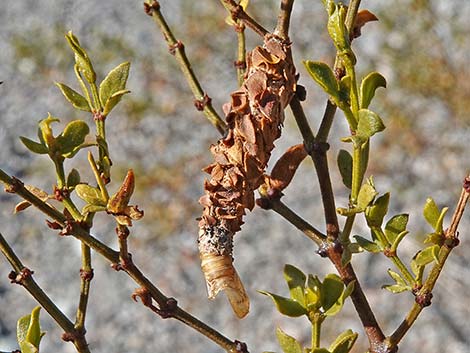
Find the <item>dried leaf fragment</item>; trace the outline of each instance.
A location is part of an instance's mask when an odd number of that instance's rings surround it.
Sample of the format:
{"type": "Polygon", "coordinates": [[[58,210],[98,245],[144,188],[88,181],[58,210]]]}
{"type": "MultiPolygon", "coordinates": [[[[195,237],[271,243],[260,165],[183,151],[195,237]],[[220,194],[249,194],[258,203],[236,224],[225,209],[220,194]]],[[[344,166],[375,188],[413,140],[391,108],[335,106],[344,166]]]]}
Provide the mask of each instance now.
{"type": "Polygon", "coordinates": [[[357,13],[355,21],[351,35],[351,39],[359,37],[361,34],[361,28],[367,23],[373,21],[378,21],[378,19],[374,14],[369,11],[365,9],[361,10],[357,13]]]}
{"type": "Polygon", "coordinates": [[[282,191],[289,185],[297,169],[300,164],[305,158],[308,155],[303,144],[299,144],[289,148],[281,157],[276,163],[271,173],[270,177],[267,178],[267,183],[270,188],[275,189],[282,191]]]}

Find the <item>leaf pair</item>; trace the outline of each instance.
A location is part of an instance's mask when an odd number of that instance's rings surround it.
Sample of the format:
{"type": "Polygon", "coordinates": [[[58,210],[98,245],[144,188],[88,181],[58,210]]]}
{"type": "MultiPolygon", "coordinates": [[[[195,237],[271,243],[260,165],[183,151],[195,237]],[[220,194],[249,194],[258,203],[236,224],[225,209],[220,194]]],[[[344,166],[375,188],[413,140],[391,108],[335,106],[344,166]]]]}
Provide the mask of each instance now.
{"type": "Polygon", "coordinates": [[[428,234],[424,242],[425,243],[432,243],[429,246],[417,252],[414,256],[411,262],[411,268],[418,281],[422,281],[421,280],[425,266],[433,262],[439,263],[439,255],[441,246],[444,244],[445,238],[445,233],[443,227],[443,221],[449,207],[445,207],[440,210],[432,198],[428,198],[423,209],[423,215],[428,224],[432,227],[434,231],[428,234]]]}
{"type": "Polygon", "coordinates": [[[339,277],[333,273],[326,276],[322,283],[316,276],[310,275],[306,276],[301,270],[291,265],[286,265],[284,269],[284,277],[289,288],[290,298],[285,297],[265,291],[258,291],[262,294],[269,296],[273,301],[279,312],[287,316],[296,317],[318,313],[325,317],[336,315],[341,309],[345,300],[351,293],[353,289],[353,283],[351,283],[345,288],[343,283],[339,277]]]}
{"type": "MultiPolygon", "coordinates": [[[[99,89],[99,102],[102,109],[102,115],[106,117],[119,102],[124,95],[131,92],[129,90],[125,89],[128,77],[130,66],[130,62],[125,62],[112,69],[101,83],[99,89]]],[[[70,87],[62,83],[56,83],[56,84],[66,99],[71,103],[74,108],[81,110],[90,112],[94,109],[96,111],[100,109],[94,105],[89,96],[88,92],[83,93],[89,98],[85,98],[85,97],[70,87]]]]}
{"type": "Polygon", "coordinates": [[[102,116],[107,116],[111,111],[119,102],[124,95],[130,92],[126,87],[130,66],[130,62],[125,62],[112,69],[101,83],[98,92],[96,92],[96,76],[91,61],[86,52],[72,32],[70,32],[65,36],[68,42],[75,54],[75,71],[79,82],[81,86],[83,95],[63,83],[56,83],[56,84],[66,99],[77,109],[90,112],[100,112],[102,116]],[[82,79],[82,74],[92,89],[94,100],[91,100],[89,91],[82,79]]]}
{"type": "Polygon", "coordinates": [[[88,126],[83,120],[75,120],[67,124],[65,128],[61,134],[56,137],[55,138],[52,132],[51,124],[60,121],[58,118],[52,117],[49,113],[48,117],[39,122],[38,136],[40,141],[37,142],[22,136],[20,138],[24,145],[31,151],[38,154],[49,154],[53,160],[54,160],[60,157],[71,158],[81,149],[88,146],[88,144],[84,144],[85,138],[90,131],[88,126]]]}

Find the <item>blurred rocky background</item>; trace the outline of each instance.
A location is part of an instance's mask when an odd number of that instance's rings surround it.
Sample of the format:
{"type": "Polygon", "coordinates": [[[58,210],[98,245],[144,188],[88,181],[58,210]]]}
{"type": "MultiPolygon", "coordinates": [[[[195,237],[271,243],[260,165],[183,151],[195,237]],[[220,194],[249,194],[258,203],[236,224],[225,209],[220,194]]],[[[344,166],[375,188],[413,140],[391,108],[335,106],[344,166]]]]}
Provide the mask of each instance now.
{"type": "MultiPolygon", "coordinates": [[[[100,77],[122,61],[132,61],[128,87],[132,92],[109,118],[107,126],[115,181],[110,189],[117,188],[127,168],[133,168],[137,176],[136,201],[147,213],[131,230],[130,247],[135,261],[167,295],[176,297],[180,305],[231,338],[246,342],[251,352],[280,351],[275,338],[276,325],[307,344],[311,333],[305,319],[284,319],[257,289],[287,294],[281,268],[288,262],[310,273],[322,275],[334,271],[330,264],[315,254],[315,245],[276,214],[258,209],[248,215],[242,232],[236,238],[235,263],[253,301],[250,315],[241,322],[235,319],[223,296],[209,303],[196,249],[197,219],[202,209],[197,202],[205,175],[199,170],[210,162],[208,146],[219,138],[218,133],[193,106],[193,98],[159,31],[142,9],[141,1],[2,0],[0,9],[0,107],[0,167],[28,183],[50,191],[54,182],[53,168],[47,157],[29,154],[17,136],[36,136],[37,122],[50,112],[64,121],[91,118],[72,109],[54,85],[55,80],[76,87],[72,56],[63,35],[72,29],[89,52],[100,77]]],[[[388,129],[372,142],[370,169],[380,192],[392,191],[390,214],[410,212],[410,234],[400,253],[409,260],[428,230],[420,213],[427,197],[432,195],[440,207],[448,205],[453,212],[464,175],[469,172],[470,109],[470,3],[466,1],[399,0],[392,2],[363,1],[362,6],[376,14],[381,21],[368,24],[354,46],[362,75],[376,69],[387,78],[388,88],[379,90],[373,108],[385,121],[388,129]]],[[[164,321],[129,298],[136,285],[123,274],[115,272],[104,259],[94,255],[93,264],[95,271],[87,320],[87,335],[92,353],[169,352],[221,352],[218,347],[176,321],[164,321]]],[[[18,215],[11,214],[17,197],[0,192],[0,229],[27,266],[34,270],[36,280],[66,314],[73,318],[78,299],[80,256],[78,243],[72,238],[60,238],[45,225],[44,217],[32,208],[18,215]]],[[[162,0],[161,7],[178,39],[183,40],[194,69],[218,111],[236,85],[234,64],[236,33],[223,21],[227,14],[218,1],[162,0]]],[[[433,305],[426,309],[400,347],[402,352],[461,353],[470,351],[470,299],[470,218],[467,212],[460,226],[461,245],[453,252],[434,291],[433,305]]],[[[305,106],[311,125],[316,130],[326,102],[326,96],[309,79],[300,61],[306,59],[331,62],[335,52],[325,31],[326,17],[320,1],[296,0],[292,21],[292,38],[296,64],[309,94],[305,106]]],[[[380,256],[359,255],[352,259],[377,317],[387,334],[397,327],[413,300],[409,293],[393,295],[380,288],[390,281],[385,270],[392,265],[380,256]]],[[[23,288],[11,285],[6,277],[11,267],[0,257],[0,351],[16,350],[15,338],[16,320],[36,306],[23,288]]],[[[313,224],[322,228],[323,218],[316,177],[311,161],[304,162],[286,193],[285,202],[313,224]]],[[[338,174],[335,161],[338,149],[347,147],[338,140],[348,134],[344,118],[339,114],[334,123],[330,154],[337,206],[345,206],[348,195],[338,174]]],[[[325,324],[324,346],[346,327],[363,334],[357,316],[349,302],[341,316],[325,324]]],[[[73,346],[60,340],[61,331],[44,311],[40,320],[47,333],[42,342],[42,352],[73,352],[73,346]]],[[[248,12],[267,28],[274,29],[279,0],[252,0],[248,12]]],[[[271,159],[275,161],[288,146],[302,142],[300,134],[288,111],[283,134],[271,159]]],[[[106,243],[115,245],[114,225],[106,217],[97,217],[94,234],[106,243]]],[[[84,152],[66,166],[88,170],[84,152]]],[[[248,48],[260,43],[260,39],[248,31],[248,48]]],[[[365,352],[366,343],[362,336],[353,352],[365,352]]],[[[359,224],[353,233],[368,236],[367,229],[359,224]]],[[[91,173],[83,172],[83,179],[91,180],[91,173]]]]}

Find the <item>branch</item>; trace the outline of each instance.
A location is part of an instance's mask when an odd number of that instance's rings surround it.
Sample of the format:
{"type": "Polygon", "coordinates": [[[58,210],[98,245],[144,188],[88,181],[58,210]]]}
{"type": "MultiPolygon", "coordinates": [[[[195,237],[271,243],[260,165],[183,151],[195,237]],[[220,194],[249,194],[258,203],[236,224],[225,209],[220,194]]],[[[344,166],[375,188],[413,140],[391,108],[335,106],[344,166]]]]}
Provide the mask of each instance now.
{"type": "Polygon", "coordinates": [[[202,110],[208,119],[217,129],[223,136],[228,128],[226,124],[217,113],[213,107],[210,98],[204,92],[193,70],[185,52],[183,43],[177,40],[168,25],[163,15],[160,10],[160,5],[158,1],[148,2],[144,3],[144,9],[146,13],[152,17],[154,21],[159,27],[164,36],[165,39],[169,46],[170,53],[175,56],[195,98],[195,105],[198,110],[202,110]]]}
{"type": "Polygon", "coordinates": [[[80,331],[74,327],[74,325],[44,292],[35,281],[32,277],[33,271],[24,266],[13,250],[9,245],[1,233],[0,234],[0,250],[14,269],[9,276],[12,282],[22,285],[35,299],[51,316],[64,331],[62,338],[67,341],[72,341],[79,353],[89,353],[88,345],[86,340],[84,331],[80,331]]]}
{"type": "Polygon", "coordinates": [[[354,290],[351,296],[351,298],[362,323],[366,334],[369,340],[372,352],[377,352],[382,348],[385,337],[378,323],[362,289],[352,266],[349,264],[344,268],[342,264],[341,257],[342,250],[340,246],[335,245],[339,233],[339,229],[334,198],[329,171],[326,153],[328,146],[326,140],[336,108],[337,107],[328,102],[319,132],[321,139],[315,139],[299,100],[296,96],[290,101],[290,106],[303,137],[306,148],[313,160],[319,181],[323,204],[328,238],[333,241],[326,249],[320,248],[320,255],[329,257],[346,285],[351,282],[355,282],[354,290]]]}
{"type": "Polygon", "coordinates": [[[348,33],[352,33],[354,27],[356,16],[358,12],[361,1],[362,0],[351,0],[348,6],[348,10],[346,15],[345,24],[348,31],[348,33]]]}
{"type": "Polygon", "coordinates": [[[324,247],[327,240],[327,236],[307,222],[293,211],[280,200],[280,198],[273,198],[265,197],[262,194],[262,198],[257,201],[258,206],[266,210],[271,209],[273,210],[284,218],[317,244],[320,248],[324,247]]]}
{"type": "Polygon", "coordinates": [[[172,298],[166,297],[139,269],[131,260],[129,255],[129,262],[125,263],[121,261],[120,253],[110,248],[91,235],[88,230],[83,228],[79,223],[68,221],[64,215],[54,208],[41,200],[27,190],[19,179],[10,176],[0,169],[0,179],[5,185],[5,191],[17,194],[26,200],[57,222],[59,226],[63,227],[62,235],[72,235],[111,262],[115,269],[124,271],[141,287],[159,304],[158,314],[164,318],[172,317],[182,322],[196,330],[220,346],[228,352],[246,352],[246,345],[237,341],[232,341],[227,338],[217,331],[199,320],[176,305],[176,301],[172,298]]]}
{"type": "Polygon", "coordinates": [[[245,30],[245,26],[241,23],[234,26],[237,33],[237,38],[238,42],[237,51],[238,51],[237,60],[235,64],[237,71],[238,84],[240,88],[243,84],[247,65],[246,62],[246,51],[245,30]]]}
{"type": "Polygon", "coordinates": [[[292,11],[294,0],[281,0],[281,4],[280,9],[278,16],[278,20],[276,28],[274,33],[278,35],[283,39],[287,40],[288,38],[290,19],[292,11]]]}
{"type": "Polygon", "coordinates": [[[262,37],[269,33],[269,32],[256,21],[252,18],[244,11],[242,7],[232,0],[220,0],[226,9],[229,10],[234,20],[241,20],[244,24],[262,37]]]}
{"type": "MultiPolygon", "coordinates": [[[[317,140],[314,135],[310,127],[298,97],[294,96],[290,103],[290,105],[298,126],[303,137],[305,148],[313,160],[318,177],[323,204],[326,224],[326,232],[329,239],[334,240],[338,237],[339,231],[339,227],[337,217],[333,191],[329,174],[328,163],[326,156],[326,152],[329,146],[325,141],[317,140]]],[[[326,131],[321,134],[327,136],[326,131]]]]}
{"type": "MultiPolygon", "coordinates": [[[[377,321],[373,312],[361,287],[357,277],[351,264],[343,267],[341,259],[342,249],[339,243],[337,245],[337,239],[340,233],[333,192],[326,153],[329,147],[327,140],[332,123],[337,107],[328,100],[322,121],[316,139],[310,127],[298,97],[295,96],[289,103],[304,140],[304,144],[314,163],[318,178],[321,192],[328,238],[332,241],[329,247],[325,249],[325,253],[320,252],[321,255],[329,257],[346,285],[354,280],[355,286],[351,298],[362,323],[370,344],[371,352],[389,352],[384,342],[385,336],[377,321]]],[[[347,16],[348,20],[347,25],[348,30],[352,30],[360,1],[352,0],[349,7],[347,16]]],[[[336,59],[335,72],[341,72],[341,61],[336,59]]],[[[352,222],[348,225],[352,227],[352,222]]]]}
{"type": "Polygon", "coordinates": [[[464,180],[464,182],[460,197],[453,215],[450,226],[445,233],[445,241],[439,252],[438,261],[435,263],[422,287],[416,295],[416,299],[411,309],[403,321],[391,336],[386,339],[388,341],[391,347],[396,347],[411,327],[425,307],[431,304],[432,291],[446,261],[452,250],[459,242],[457,229],[470,196],[470,176],[467,176],[464,180]]]}
{"type": "Polygon", "coordinates": [[[75,328],[81,332],[85,332],[85,321],[88,302],[90,288],[90,284],[93,277],[93,270],[91,266],[91,252],[89,247],[83,243],[81,243],[82,259],[82,265],[80,269],[80,292],[79,303],[76,314],[75,328]]]}

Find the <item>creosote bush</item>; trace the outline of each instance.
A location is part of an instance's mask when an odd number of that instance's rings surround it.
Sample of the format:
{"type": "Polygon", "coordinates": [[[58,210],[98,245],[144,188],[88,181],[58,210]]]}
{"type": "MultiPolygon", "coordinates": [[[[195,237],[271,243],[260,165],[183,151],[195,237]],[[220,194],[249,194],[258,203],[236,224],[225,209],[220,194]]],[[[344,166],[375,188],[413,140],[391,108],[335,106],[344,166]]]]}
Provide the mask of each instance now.
{"type": "MultiPolygon", "coordinates": [[[[224,119],[219,115],[195,74],[182,42],[176,39],[164,16],[164,4],[154,1],[144,3],[144,10],[157,24],[193,93],[195,109],[203,113],[222,137],[209,148],[214,161],[202,170],[209,175],[203,186],[204,194],[199,200],[203,210],[194,230],[210,299],[224,290],[237,318],[249,314],[249,299],[241,280],[234,267],[233,236],[243,232],[244,215],[256,206],[277,213],[314,242],[312,250],[333,264],[337,271],[321,278],[289,264],[285,265],[283,274],[288,288],[288,297],[265,290],[258,291],[271,300],[279,313],[288,317],[305,317],[311,331],[311,342],[306,346],[279,328],[275,329],[280,349],[285,352],[350,353],[359,335],[367,336],[370,353],[390,353],[399,351],[399,344],[424,309],[432,303],[432,291],[451,252],[459,243],[458,227],[470,194],[470,176],[464,177],[461,194],[449,223],[445,226],[447,207],[439,208],[431,197],[424,202],[423,215],[430,229],[418,252],[410,259],[400,254],[403,239],[410,236],[408,213],[388,214],[391,192],[383,192],[368,171],[369,157],[375,152],[370,139],[386,130],[386,122],[373,107],[376,90],[388,86],[385,77],[375,70],[361,77],[357,74],[357,60],[351,43],[367,35],[367,23],[378,19],[372,12],[360,8],[360,0],[351,0],[347,7],[332,0],[323,0],[328,34],[336,53],[334,66],[308,57],[302,63],[313,80],[325,93],[326,109],[318,128],[313,130],[301,104],[307,98],[306,89],[298,83],[299,77],[293,57],[289,29],[294,0],[281,0],[275,28],[271,33],[249,15],[252,4],[246,1],[221,0],[228,13],[225,22],[237,32],[237,57],[235,63],[239,88],[232,93],[223,107],[224,119]],[[382,285],[392,296],[401,293],[414,297],[414,302],[397,328],[381,327],[353,267],[352,258],[366,252],[382,255],[381,260],[390,262],[390,283],[382,285]],[[312,159],[320,189],[325,222],[323,227],[312,225],[289,208],[282,199],[299,166],[308,156],[312,159]],[[333,321],[344,305],[349,305],[349,298],[364,329],[359,333],[347,328],[331,342],[321,341],[322,324],[326,320],[333,321]],[[270,173],[266,169],[277,138],[281,137],[286,108],[291,110],[303,139],[289,149],[276,161],[270,173]],[[344,147],[338,151],[330,150],[329,137],[334,119],[341,119],[338,108],[346,120],[350,133],[341,139],[344,147]],[[349,196],[348,203],[336,206],[330,171],[337,167],[349,196]],[[244,33],[249,30],[259,35],[259,45],[247,51],[244,33]],[[365,221],[369,234],[355,234],[354,227],[360,217],[365,221]],[[328,154],[336,154],[337,166],[329,165],[328,154]]],[[[139,253],[130,254],[128,241],[133,224],[145,215],[132,198],[139,176],[130,168],[122,182],[113,179],[112,146],[107,143],[106,126],[113,111],[130,92],[127,86],[131,63],[124,62],[113,69],[103,78],[97,77],[93,64],[92,55],[71,31],[65,37],[75,61],[73,68],[77,83],[56,83],[64,98],[85,118],[66,122],[60,133],[53,133],[62,120],[50,114],[39,122],[37,138],[21,136],[21,141],[29,151],[50,158],[56,178],[53,190],[42,190],[0,170],[0,178],[7,193],[15,194],[23,199],[13,208],[16,214],[32,206],[45,214],[48,227],[61,236],[72,236],[81,243],[80,297],[74,322],[64,314],[33,278],[34,271],[24,266],[7,239],[0,234],[0,250],[11,265],[10,282],[24,287],[40,305],[18,320],[17,333],[19,349],[24,353],[39,352],[42,335],[39,316],[41,306],[64,331],[62,339],[73,344],[78,352],[91,352],[86,332],[94,329],[85,325],[93,273],[91,258],[92,251],[107,260],[115,270],[124,272],[139,286],[131,296],[161,318],[173,318],[192,328],[227,352],[249,352],[249,347],[241,340],[228,338],[216,329],[199,320],[179,306],[177,300],[162,293],[156,281],[151,281],[134,262],[139,253]],[[118,249],[114,249],[92,233],[96,213],[106,215],[115,224],[118,249]],[[86,152],[93,180],[83,180],[84,171],[66,169],[65,161],[86,152]],[[117,191],[112,195],[109,189],[118,185],[117,191]]]]}

